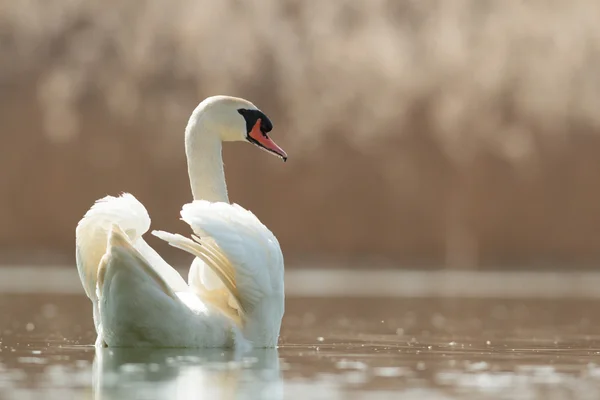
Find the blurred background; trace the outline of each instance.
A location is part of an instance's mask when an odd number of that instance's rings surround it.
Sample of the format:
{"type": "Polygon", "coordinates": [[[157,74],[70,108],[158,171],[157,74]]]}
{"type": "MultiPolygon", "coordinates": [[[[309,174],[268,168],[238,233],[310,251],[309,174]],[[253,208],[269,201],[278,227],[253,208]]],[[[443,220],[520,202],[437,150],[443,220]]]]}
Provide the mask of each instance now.
{"type": "MultiPolygon", "coordinates": [[[[0,0],[0,264],[74,264],[74,235],[76,223],[97,198],[126,191],[135,195],[149,210],[153,228],[188,233],[187,226],[179,220],[180,206],[191,200],[183,144],[183,131],[192,110],[206,96],[225,94],[248,98],[270,116],[275,126],[272,136],[291,156],[286,163],[242,143],[227,144],[223,149],[230,199],[253,211],[279,238],[289,268],[307,265],[436,269],[528,269],[545,270],[594,268],[600,261],[600,2],[593,0],[494,1],[482,0],[341,0],[330,2],[290,0],[222,1],[0,0]]],[[[186,255],[149,237],[147,241],[174,263],[190,262],[186,255]]]]}

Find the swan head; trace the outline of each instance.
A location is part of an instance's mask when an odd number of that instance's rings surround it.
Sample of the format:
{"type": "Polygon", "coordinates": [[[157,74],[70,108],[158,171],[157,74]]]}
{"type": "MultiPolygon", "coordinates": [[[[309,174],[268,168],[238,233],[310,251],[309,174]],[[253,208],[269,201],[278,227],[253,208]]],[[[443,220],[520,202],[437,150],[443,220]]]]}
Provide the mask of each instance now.
{"type": "Polygon", "coordinates": [[[259,109],[253,104],[245,99],[228,96],[212,96],[201,102],[193,113],[186,129],[186,135],[193,134],[195,126],[201,126],[219,134],[221,141],[243,141],[248,142],[279,157],[284,161],[288,160],[286,152],[268,136],[273,127],[271,120],[259,109]]]}

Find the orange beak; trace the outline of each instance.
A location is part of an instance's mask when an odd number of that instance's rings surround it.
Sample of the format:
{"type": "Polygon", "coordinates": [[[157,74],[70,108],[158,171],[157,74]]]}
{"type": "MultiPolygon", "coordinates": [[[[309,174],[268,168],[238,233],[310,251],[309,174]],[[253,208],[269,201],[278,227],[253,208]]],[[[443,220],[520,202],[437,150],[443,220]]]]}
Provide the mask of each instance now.
{"type": "Polygon", "coordinates": [[[252,129],[249,133],[249,137],[250,141],[262,148],[277,155],[283,159],[283,161],[287,161],[287,155],[285,151],[280,147],[265,133],[261,131],[261,120],[262,119],[258,118],[252,129]]]}

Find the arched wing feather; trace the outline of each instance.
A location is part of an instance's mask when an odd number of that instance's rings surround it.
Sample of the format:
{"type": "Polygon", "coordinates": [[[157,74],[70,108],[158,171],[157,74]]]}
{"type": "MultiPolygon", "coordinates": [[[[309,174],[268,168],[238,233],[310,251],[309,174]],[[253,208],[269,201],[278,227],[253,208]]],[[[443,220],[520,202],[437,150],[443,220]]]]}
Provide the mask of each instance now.
{"type": "Polygon", "coordinates": [[[79,276],[86,294],[93,302],[97,301],[96,291],[98,280],[98,271],[101,260],[107,250],[107,242],[109,233],[114,225],[118,226],[137,250],[169,286],[175,291],[184,291],[189,289],[186,283],[178,272],[170,266],[143,240],[142,235],[148,231],[151,220],[145,207],[132,195],[127,192],[118,197],[108,196],[96,201],[79,222],[76,229],[76,259],[79,276]]]}
{"type": "Polygon", "coordinates": [[[262,298],[270,296],[274,293],[283,293],[283,257],[279,244],[270,230],[263,225],[254,214],[236,204],[197,200],[183,206],[181,213],[182,218],[194,230],[193,240],[179,235],[174,235],[159,231],[153,231],[154,235],[201,258],[217,275],[239,303],[243,312],[250,313],[262,298]]]}

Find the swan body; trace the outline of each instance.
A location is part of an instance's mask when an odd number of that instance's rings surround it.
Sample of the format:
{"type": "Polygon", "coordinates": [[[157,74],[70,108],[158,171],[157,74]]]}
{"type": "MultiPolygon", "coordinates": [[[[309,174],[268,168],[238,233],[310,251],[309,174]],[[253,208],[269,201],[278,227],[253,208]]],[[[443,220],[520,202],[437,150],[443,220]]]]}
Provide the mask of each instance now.
{"type": "Polygon", "coordinates": [[[236,204],[228,203],[220,146],[223,141],[248,141],[286,160],[286,153],[269,138],[268,133],[272,128],[270,120],[249,101],[226,96],[215,96],[202,101],[192,114],[185,131],[185,145],[191,186],[194,200],[181,208],[181,219],[188,224],[193,233],[189,236],[153,230],[153,235],[195,256],[187,281],[145,242],[143,237],[150,229],[151,220],[145,207],[131,194],[125,193],[118,197],[108,196],[96,201],[79,222],[76,229],[76,262],[83,289],[92,302],[97,346],[124,347],[276,347],[284,310],[284,260],[278,241],[271,231],[251,212],[236,204]]]}

